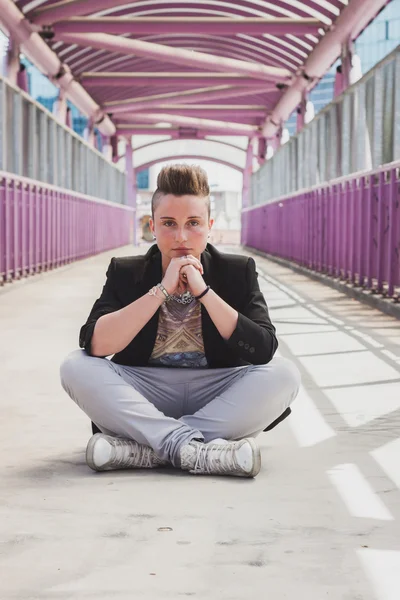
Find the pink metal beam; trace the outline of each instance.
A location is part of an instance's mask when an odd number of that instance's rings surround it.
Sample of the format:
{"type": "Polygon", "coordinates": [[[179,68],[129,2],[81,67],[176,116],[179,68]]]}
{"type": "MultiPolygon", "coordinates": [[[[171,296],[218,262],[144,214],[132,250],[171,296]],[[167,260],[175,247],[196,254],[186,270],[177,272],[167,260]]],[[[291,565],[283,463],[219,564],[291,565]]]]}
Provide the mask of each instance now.
{"type": "MultiPolygon", "coordinates": [[[[174,125],[199,129],[226,131],[235,130],[237,135],[253,135],[257,133],[258,129],[256,126],[237,123],[231,123],[220,120],[203,119],[191,117],[173,115],[161,113],[151,114],[146,114],[138,113],[131,119],[134,119],[134,123],[170,123],[174,125]]],[[[129,118],[125,114],[124,119],[124,125],[130,122],[129,118]]]]}
{"type": "MultiPolygon", "coordinates": [[[[110,71],[132,72],[153,71],[155,66],[155,60],[147,58],[138,58],[114,53],[110,53],[106,50],[93,50],[89,48],[83,49],[75,45],[66,46],[62,55],[65,62],[71,66],[71,70],[78,76],[83,72],[110,71]]],[[[244,52],[231,43],[231,38],[223,38],[230,42],[226,44],[190,44],[186,42],[181,47],[187,47],[193,51],[208,52],[216,56],[255,62],[280,67],[289,68],[293,75],[305,59],[288,60],[273,56],[272,53],[244,52]]],[[[177,65],[162,62],[162,71],[189,70],[188,68],[177,69],[177,65]]],[[[166,41],[167,46],[179,47],[173,37],[166,41]]],[[[273,85],[273,82],[260,81],[260,84],[273,85]]],[[[190,69],[197,72],[197,69],[190,69]]]]}
{"type": "MultiPolygon", "coordinates": [[[[194,35],[186,34],[177,34],[171,35],[167,33],[163,35],[141,36],[142,41],[165,45],[174,48],[185,48],[191,51],[202,52],[245,61],[256,62],[287,69],[292,72],[303,63],[306,55],[303,48],[299,50],[292,41],[274,36],[270,39],[265,37],[245,36],[214,36],[199,34],[194,35]]],[[[77,66],[81,71],[100,70],[108,70],[106,66],[102,66],[103,61],[108,59],[105,50],[99,50],[95,53],[89,48],[84,49],[74,46],[62,45],[60,49],[63,53],[63,58],[75,71],[77,66]]],[[[137,58],[121,55],[118,61],[130,62],[136,65],[145,63],[152,59],[141,57],[137,58]]],[[[315,45],[314,42],[310,47],[310,51],[315,45]]],[[[138,70],[134,68],[130,70],[138,70]]]]}
{"type": "Polygon", "coordinates": [[[228,86],[217,86],[219,87],[202,88],[191,91],[173,92],[145,97],[133,98],[128,100],[103,103],[105,108],[114,114],[120,113],[131,112],[158,106],[164,101],[172,100],[181,104],[190,104],[202,101],[206,102],[212,100],[216,100],[225,98],[240,97],[276,91],[276,87],[266,87],[245,89],[228,86]]]}
{"type": "Polygon", "coordinates": [[[173,160],[203,160],[217,163],[234,169],[242,173],[242,168],[235,164],[224,160],[213,157],[204,156],[200,155],[170,155],[170,156],[158,158],[136,167],[136,172],[140,172],[153,166],[158,163],[173,160]]]}
{"type": "Polygon", "coordinates": [[[190,51],[186,49],[174,48],[168,46],[106,34],[73,34],[63,33],[56,36],[58,40],[67,43],[103,49],[123,54],[147,57],[163,62],[167,62],[202,69],[212,69],[219,72],[232,72],[256,78],[260,80],[273,81],[288,80],[291,76],[291,72],[286,69],[245,61],[217,56],[210,54],[190,51]]]}
{"type": "Polygon", "coordinates": [[[244,19],[204,17],[123,17],[108,17],[90,17],[80,18],[74,17],[68,20],[56,22],[53,27],[53,31],[57,35],[61,33],[105,33],[121,35],[126,34],[174,34],[181,33],[217,35],[229,36],[238,34],[259,35],[265,34],[282,35],[290,34],[295,35],[317,34],[317,30],[322,24],[318,19],[280,18],[276,19],[262,18],[248,18],[244,19]]]}
{"type": "MultiPolygon", "coordinates": [[[[273,37],[273,39],[263,37],[245,36],[230,36],[232,37],[202,35],[196,34],[195,39],[195,47],[193,35],[180,35],[176,34],[172,37],[165,34],[142,37],[144,41],[163,44],[173,47],[186,48],[198,51],[246,60],[255,61],[275,66],[287,68],[294,72],[303,62],[309,52],[305,53],[305,48],[298,43],[302,41],[297,37],[285,38],[273,37]]],[[[80,71],[103,70],[107,70],[107,66],[102,66],[103,59],[107,60],[106,51],[100,50],[93,55],[92,51],[88,48],[84,50],[62,45],[66,52],[64,59],[75,72],[80,71]]],[[[141,65],[149,63],[149,59],[120,58],[133,65],[131,71],[137,71],[140,62],[140,70],[147,70],[141,65]]],[[[310,51],[316,44],[307,38],[307,43],[310,51]]]]}
{"type": "Polygon", "coordinates": [[[224,74],[216,73],[190,73],[176,72],[172,73],[168,72],[146,72],[131,73],[121,72],[110,73],[100,72],[86,72],[81,75],[80,80],[84,86],[98,87],[109,86],[118,87],[149,86],[170,87],[173,85],[180,85],[184,87],[194,86],[198,87],[202,85],[233,85],[237,86],[259,88],[262,83],[260,80],[234,73],[228,73],[224,74]]]}
{"type": "MultiPolygon", "coordinates": [[[[247,151],[243,148],[232,143],[220,140],[212,139],[207,139],[206,141],[236,149],[243,152],[247,151]]],[[[135,147],[134,150],[136,152],[139,150],[144,149],[148,147],[167,143],[171,141],[171,139],[167,140],[157,140],[135,147]]],[[[262,139],[266,139],[264,138],[259,138],[262,139]]],[[[193,138],[191,139],[195,139],[197,138],[193,138]]]]}
{"type": "MultiPolygon", "coordinates": [[[[263,117],[259,117],[251,115],[237,114],[232,113],[227,115],[223,113],[210,113],[198,111],[188,112],[184,111],[180,112],[177,111],[173,113],[169,112],[163,112],[165,121],[162,122],[174,125],[180,125],[185,126],[184,122],[176,122],[175,119],[184,118],[206,120],[216,120],[219,122],[241,127],[243,125],[254,127],[260,127],[265,119],[266,110],[263,114],[263,117]]],[[[120,119],[116,121],[116,125],[119,123],[136,123],[140,122],[145,123],[155,123],[156,121],[149,118],[148,113],[134,112],[136,113],[120,115],[120,119]]],[[[248,135],[246,131],[243,135],[248,135]]]]}
{"type": "MultiPolygon", "coordinates": [[[[141,124],[131,124],[129,123],[124,126],[120,125],[117,130],[118,135],[121,136],[144,135],[169,136],[173,139],[202,139],[206,134],[202,131],[191,128],[176,128],[149,126],[141,124]]],[[[215,132],[208,132],[209,135],[215,135],[215,132]]]]}
{"type": "MultiPolygon", "coordinates": [[[[137,98],[141,98],[146,97],[149,92],[157,95],[164,91],[168,91],[176,93],[193,90],[191,86],[185,86],[177,83],[169,88],[157,85],[153,83],[149,85],[127,87],[105,86],[101,88],[97,87],[92,90],[96,92],[96,97],[108,112],[113,112],[112,106],[103,103],[113,102],[120,103],[132,98],[133,92],[137,98]]],[[[277,90],[264,95],[256,92],[244,98],[239,96],[229,98],[229,104],[240,104],[245,99],[246,101],[250,100],[255,103],[264,105],[266,109],[270,111],[274,106],[281,96],[283,92],[277,89],[277,90]]],[[[204,100],[204,105],[213,104],[213,101],[204,100]]],[[[174,99],[173,102],[181,104],[180,99],[174,99]]],[[[249,85],[249,88],[237,88],[239,92],[243,89],[252,89],[249,85]]],[[[155,110],[150,104],[149,112],[155,110]]],[[[127,112],[134,112],[134,109],[127,112]]],[[[155,107],[159,104],[155,102],[155,107]]],[[[183,104],[190,105],[184,102],[183,104]]]]}
{"type": "MultiPolygon", "coordinates": [[[[250,118],[265,117],[267,112],[264,107],[259,107],[251,108],[251,105],[247,108],[233,105],[231,106],[215,106],[189,105],[189,107],[185,107],[185,105],[159,105],[156,110],[171,115],[180,115],[192,117],[207,118],[220,118],[224,120],[231,118],[250,118]]],[[[144,108],[133,113],[135,114],[125,113],[120,118],[136,120],[136,115],[149,110],[144,108]]]]}
{"type": "Polygon", "coordinates": [[[281,125],[301,102],[305,91],[311,89],[330,67],[335,60],[340,56],[343,44],[355,39],[371,20],[375,18],[381,9],[387,4],[387,0],[353,0],[345,6],[336,20],[333,27],[322,39],[308,57],[301,72],[294,80],[277,104],[265,123],[263,129],[263,135],[270,138],[277,132],[281,125]]]}
{"type": "MultiPolygon", "coordinates": [[[[142,124],[127,122],[129,123],[121,123],[117,124],[117,134],[122,136],[131,135],[157,135],[161,136],[170,135],[175,138],[182,139],[194,139],[198,137],[213,136],[219,135],[224,136],[247,136],[248,134],[241,129],[237,129],[233,126],[227,128],[224,122],[220,128],[215,127],[211,128],[199,128],[187,126],[178,128],[160,127],[156,127],[146,126],[142,124]]],[[[260,135],[258,129],[253,127],[252,136],[257,137],[260,135]]]]}

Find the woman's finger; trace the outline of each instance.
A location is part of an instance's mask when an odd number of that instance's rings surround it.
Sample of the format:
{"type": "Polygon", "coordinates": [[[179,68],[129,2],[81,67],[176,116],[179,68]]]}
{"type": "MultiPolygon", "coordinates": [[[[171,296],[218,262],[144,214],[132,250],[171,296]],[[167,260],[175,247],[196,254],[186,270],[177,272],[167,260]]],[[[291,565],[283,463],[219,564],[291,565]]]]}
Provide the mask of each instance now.
{"type": "Polygon", "coordinates": [[[194,269],[199,270],[198,266],[194,264],[188,264],[183,266],[182,266],[180,270],[180,273],[183,273],[188,274],[186,273],[192,269],[194,269]]]}
{"type": "Polygon", "coordinates": [[[185,265],[182,266],[189,266],[189,265],[193,266],[198,269],[202,274],[203,272],[203,266],[201,262],[195,258],[191,256],[185,257],[187,260],[185,261],[185,265]]]}
{"type": "Polygon", "coordinates": [[[196,265],[193,264],[183,265],[179,272],[181,277],[182,278],[186,281],[187,281],[188,275],[188,271],[193,268],[194,269],[198,269],[197,265],[196,265]]]}
{"type": "Polygon", "coordinates": [[[189,255],[186,257],[194,260],[196,265],[198,265],[198,267],[202,269],[203,268],[202,264],[200,260],[196,258],[191,255],[189,255]]]}
{"type": "Polygon", "coordinates": [[[197,267],[197,268],[202,269],[202,263],[197,259],[191,255],[186,255],[175,259],[178,263],[178,261],[184,265],[188,264],[192,264],[197,267]]]}

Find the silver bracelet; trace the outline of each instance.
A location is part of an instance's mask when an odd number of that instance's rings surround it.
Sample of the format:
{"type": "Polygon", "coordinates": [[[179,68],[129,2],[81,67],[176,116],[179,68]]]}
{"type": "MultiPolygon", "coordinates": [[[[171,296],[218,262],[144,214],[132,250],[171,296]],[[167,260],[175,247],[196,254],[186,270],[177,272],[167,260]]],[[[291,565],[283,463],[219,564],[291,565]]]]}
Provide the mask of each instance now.
{"type": "MultiPolygon", "coordinates": [[[[159,299],[160,299],[158,295],[157,294],[158,290],[159,290],[158,286],[154,286],[148,291],[148,295],[153,296],[159,299]]],[[[163,302],[165,302],[165,300],[166,299],[162,298],[163,302]]]]}
{"type": "Polygon", "coordinates": [[[161,290],[165,297],[167,302],[171,300],[171,297],[167,290],[165,288],[161,283],[158,283],[156,287],[157,287],[161,290]]]}

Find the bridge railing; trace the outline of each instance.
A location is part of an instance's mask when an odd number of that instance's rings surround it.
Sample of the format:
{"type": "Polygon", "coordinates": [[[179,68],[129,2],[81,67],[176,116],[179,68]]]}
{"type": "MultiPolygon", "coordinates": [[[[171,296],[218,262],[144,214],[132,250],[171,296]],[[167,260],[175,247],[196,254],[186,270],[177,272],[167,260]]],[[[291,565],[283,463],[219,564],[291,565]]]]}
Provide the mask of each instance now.
{"type": "Polygon", "coordinates": [[[317,114],[314,119],[277,151],[272,158],[266,161],[252,177],[251,196],[251,204],[255,205],[274,200],[282,196],[323,183],[323,182],[362,171],[368,171],[400,159],[400,46],[317,114]]]}
{"type": "Polygon", "coordinates": [[[80,193],[122,204],[126,203],[126,184],[125,173],[70,128],[64,125],[44,107],[0,75],[0,170],[54,185],[80,193]]]}
{"type": "Polygon", "coordinates": [[[132,242],[133,222],[133,213],[131,208],[120,204],[113,203],[41,182],[0,171],[0,285],[19,278],[52,269],[76,260],[132,242]]]}
{"type": "Polygon", "coordinates": [[[287,260],[380,294],[397,299],[400,292],[400,162],[395,162],[370,172],[358,173],[331,181],[319,186],[282,197],[276,201],[242,210],[242,241],[244,245],[287,260]]]}

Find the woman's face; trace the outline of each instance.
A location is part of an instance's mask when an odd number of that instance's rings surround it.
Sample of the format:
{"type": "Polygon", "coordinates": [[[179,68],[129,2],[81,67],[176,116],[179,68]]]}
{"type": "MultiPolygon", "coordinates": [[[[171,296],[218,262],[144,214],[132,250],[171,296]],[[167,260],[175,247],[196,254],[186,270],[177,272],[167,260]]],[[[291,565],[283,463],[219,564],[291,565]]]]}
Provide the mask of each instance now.
{"type": "Polygon", "coordinates": [[[191,195],[179,196],[168,194],[162,197],[154,213],[154,220],[150,219],[150,227],[156,238],[157,244],[163,256],[170,259],[189,254],[199,258],[206,246],[209,232],[213,224],[213,220],[208,218],[208,210],[206,198],[191,195]]]}

